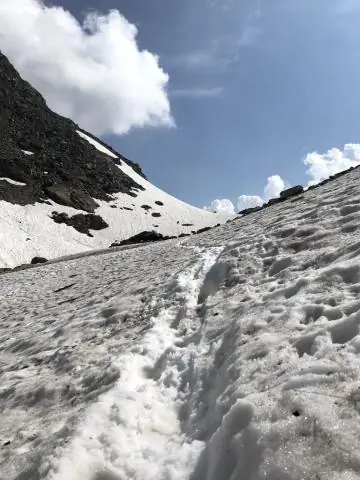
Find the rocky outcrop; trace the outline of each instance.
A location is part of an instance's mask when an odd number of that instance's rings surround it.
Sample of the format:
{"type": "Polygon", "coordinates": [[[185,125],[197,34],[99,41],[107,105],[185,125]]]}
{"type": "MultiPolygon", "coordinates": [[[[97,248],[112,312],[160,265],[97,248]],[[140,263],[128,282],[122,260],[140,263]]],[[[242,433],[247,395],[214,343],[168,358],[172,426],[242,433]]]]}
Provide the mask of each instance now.
{"type": "Polygon", "coordinates": [[[93,139],[104,147],[118,157],[127,164],[139,175],[146,180],[147,180],[147,178],[141,168],[139,164],[132,161],[125,157],[124,155],[120,154],[100,139],[96,137],[92,134],[79,128],[79,130],[86,134],[89,137],[93,139]]]}
{"type": "Polygon", "coordinates": [[[280,194],[280,198],[285,199],[298,195],[304,192],[304,188],[300,185],[296,185],[281,192],[280,194]]]}
{"type": "Polygon", "coordinates": [[[239,212],[240,215],[247,215],[251,213],[253,213],[257,211],[262,209],[262,206],[257,206],[253,207],[250,207],[246,209],[244,209],[239,212]]]}
{"type": "Polygon", "coordinates": [[[90,232],[90,230],[101,230],[107,228],[109,225],[103,220],[101,216],[92,214],[77,214],[70,217],[65,212],[59,213],[54,211],[51,218],[53,219],[55,223],[61,224],[63,223],[74,228],[79,232],[85,234],[89,236],[93,236],[90,232]]]}
{"type": "MultiPolygon", "coordinates": [[[[22,205],[32,204],[50,198],[56,202],[91,212],[95,210],[97,205],[93,198],[110,202],[112,194],[120,192],[135,196],[135,191],[144,189],[115,165],[124,161],[133,167],[135,171],[143,176],[140,167],[116,153],[121,159],[115,159],[99,151],[87,141],[78,135],[79,127],[72,121],[56,114],[48,108],[44,99],[30,84],[23,80],[4,55],[0,53],[0,176],[27,184],[23,186],[13,185],[7,182],[0,182],[0,200],[22,205]]],[[[97,138],[90,134],[86,133],[89,137],[97,138]]],[[[101,140],[95,139],[102,144],[101,140]]]]}
{"type": "Polygon", "coordinates": [[[285,198],[277,197],[276,198],[272,198],[268,200],[268,201],[265,205],[265,207],[268,206],[274,205],[279,203],[285,200],[285,198]]]}
{"type": "Polygon", "coordinates": [[[76,188],[71,185],[67,184],[57,184],[50,187],[46,187],[45,190],[49,197],[50,198],[57,203],[60,204],[93,213],[99,205],[94,201],[92,197],[83,191],[76,188]]]}
{"type": "MultiPolygon", "coordinates": [[[[256,207],[245,209],[239,212],[238,215],[246,215],[251,214],[277,204],[288,200],[289,198],[291,202],[301,200],[303,192],[305,194],[305,189],[301,185],[297,185],[285,190],[280,193],[280,197],[271,199],[266,203],[259,207],[256,207]]],[[[348,173],[355,169],[360,167],[360,165],[352,166],[347,169],[337,173],[322,181],[317,184],[311,185],[306,189],[306,191],[310,191],[320,187],[327,184],[348,173]]],[[[226,223],[236,220],[236,218],[227,221],[226,223]]]]}

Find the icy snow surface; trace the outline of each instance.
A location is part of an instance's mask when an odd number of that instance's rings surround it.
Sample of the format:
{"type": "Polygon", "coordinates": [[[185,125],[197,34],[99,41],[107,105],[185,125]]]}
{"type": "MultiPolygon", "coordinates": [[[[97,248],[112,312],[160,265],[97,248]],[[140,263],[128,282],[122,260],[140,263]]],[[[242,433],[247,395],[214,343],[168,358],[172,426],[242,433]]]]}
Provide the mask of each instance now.
{"type": "MultiPolygon", "coordinates": [[[[136,197],[120,193],[113,195],[113,200],[109,202],[96,200],[100,207],[96,209],[95,214],[103,218],[110,227],[97,231],[91,231],[92,237],[83,234],[64,224],[56,224],[51,217],[53,211],[64,212],[71,216],[85,212],[51,202],[24,206],[16,205],[0,200],[0,267],[14,267],[21,264],[30,262],[33,257],[40,256],[49,259],[95,249],[107,248],[114,242],[123,240],[143,231],[154,230],[164,235],[171,236],[177,236],[183,233],[189,234],[201,228],[224,223],[229,219],[229,215],[215,214],[189,205],[171,196],[154,186],[136,173],[132,168],[122,161],[119,168],[146,189],[142,191],[134,190],[136,197]],[[151,214],[160,215],[155,217],[151,214]],[[142,208],[145,204],[146,209],[142,208]]],[[[101,151],[113,157],[116,155],[82,132],[78,131],[80,135],[101,151]]]]}
{"type": "Polygon", "coordinates": [[[33,480],[351,480],[360,478],[360,333],[360,218],[359,169],[318,189],[194,237],[77,258],[0,276],[1,321],[0,382],[0,479],[33,480]]]}

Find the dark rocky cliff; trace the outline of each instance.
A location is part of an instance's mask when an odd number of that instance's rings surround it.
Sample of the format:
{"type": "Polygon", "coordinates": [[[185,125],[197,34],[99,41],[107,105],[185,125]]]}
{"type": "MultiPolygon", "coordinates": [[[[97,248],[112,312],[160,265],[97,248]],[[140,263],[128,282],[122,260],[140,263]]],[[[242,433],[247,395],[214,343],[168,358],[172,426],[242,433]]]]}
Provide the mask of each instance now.
{"type": "MultiPolygon", "coordinates": [[[[131,189],[143,189],[137,183],[122,172],[115,164],[120,162],[100,152],[76,133],[80,129],[74,122],[55,113],[48,108],[44,99],[28,82],[24,81],[5,56],[0,51],[0,178],[4,177],[27,184],[23,186],[15,185],[0,179],[0,200],[23,205],[44,201],[49,198],[59,203],[92,212],[97,206],[93,199],[110,200],[112,194],[119,192],[132,194],[131,189]],[[26,155],[23,150],[31,152],[34,155],[26,155]]],[[[119,157],[128,164],[138,173],[143,176],[141,168],[117,153],[119,157]]],[[[86,132],[90,137],[97,138],[86,132]]]]}

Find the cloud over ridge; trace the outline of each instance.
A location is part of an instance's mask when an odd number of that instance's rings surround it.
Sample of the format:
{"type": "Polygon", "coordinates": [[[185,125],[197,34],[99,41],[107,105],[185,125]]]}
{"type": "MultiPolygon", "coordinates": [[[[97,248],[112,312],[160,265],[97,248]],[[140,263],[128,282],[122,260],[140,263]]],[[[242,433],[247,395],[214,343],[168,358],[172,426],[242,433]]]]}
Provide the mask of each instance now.
{"type": "Polygon", "coordinates": [[[137,42],[137,28],[132,24],[117,10],[112,10],[104,15],[94,11],[87,14],[81,24],[67,11],[61,7],[48,7],[38,0],[0,0],[0,48],[18,70],[22,76],[43,94],[50,108],[64,116],[71,118],[82,127],[99,135],[106,133],[123,134],[135,127],[154,126],[173,126],[167,89],[169,77],[160,67],[158,57],[148,51],[139,49],[137,42]]]}
{"type": "MultiPolygon", "coordinates": [[[[324,153],[320,153],[315,151],[307,154],[303,160],[303,164],[307,167],[306,174],[310,177],[306,186],[317,184],[333,175],[349,168],[360,165],[360,144],[350,143],[344,145],[343,149],[333,148],[324,153]]],[[[285,181],[278,175],[273,175],[268,178],[264,191],[263,196],[253,195],[239,195],[236,205],[236,211],[238,212],[244,209],[262,205],[271,198],[275,198],[279,197],[281,191],[288,187],[285,181]]],[[[226,213],[232,214],[235,213],[235,207],[232,201],[228,199],[213,200],[208,207],[203,207],[210,211],[226,213]]]]}

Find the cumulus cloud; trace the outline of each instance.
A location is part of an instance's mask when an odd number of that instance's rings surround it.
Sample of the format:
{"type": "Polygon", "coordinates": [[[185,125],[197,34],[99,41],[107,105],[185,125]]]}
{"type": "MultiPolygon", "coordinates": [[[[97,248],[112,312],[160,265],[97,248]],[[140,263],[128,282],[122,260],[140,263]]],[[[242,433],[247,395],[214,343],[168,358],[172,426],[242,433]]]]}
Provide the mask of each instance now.
{"type": "MultiPolygon", "coordinates": [[[[303,161],[307,168],[306,174],[310,176],[308,186],[316,184],[339,172],[360,165],[360,144],[345,144],[343,150],[337,148],[333,148],[324,153],[313,152],[308,154],[303,161]]],[[[237,206],[237,212],[249,208],[261,205],[270,199],[280,197],[280,192],[289,187],[279,175],[271,175],[267,180],[262,197],[257,195],[242,195],[238,197],[237,206]]],[[[220,212],[226,210],[230,213],[234,213],[235,209],[231,200],[225,199],[220,200],[214,200],[209,207],[203,207],[208,210],[216,212],[220,212]]]]}
{"type": "Polygon", "coordinates": [[[107,133],[124,134],[134,127],[173,125],[167,90],[169,77],[160,67],[158,57],[148,51],[140,49],[137,43],[137,28],[126,20],[117,10],[112,10],[105,15],[94,12],[88,13],[81,25],[68,11],[60,7],[47,7],[39,0],[0,0],[0,48],[22,75],[42,93],[50,107],[57,112],[72,119],[84,128],[98,134],[107,133]]]}
{"type": "MultiPolygon", "coordinates": [[[[280,192],[286,188],[285,183],[279,175],[274,175],[269,177],[268,177],[266,186],[264,188],[264,192],[262,197],[257,195],[242,195],[238,197],[237,204],[237,212],[247,208],[258,206],[260,206],[271,198],[275,198],[280,196],[280,192]]],[[[204,209],[218,213],[235,213],[235,207],[231,200],[227,199],[216,200],[212,201],[210,205],[204,208],[204,209]]]]}
{"type": "Polygon", "coordinates": [[[307,155],[304,160],[304,164],[308,167],[306,172],[310,177],[308,185],[312,185],[320,182],[339,172],[360,164],[360,144],[345,144],[343,151],[337,148],[333,148],[322,154],[317,152],[313,152],[307,155]]]}
{"type": "Polygon", "coordinates": [[[262,198],[262,197],[254,195],[242,195],[238,197],[237,206],[237,211],[240,211],[248,208],[252,208],[257,206],[261,206],[264,202],[262,198]]]}
{"type": "Polygon", "coordinates": [[[204,209],[212,212],[219,213],[233,214],[235,213],[235,209],[233,203],[228,199],[215,199],[217,200],[213,200],[209,206],[204,207],[204,209]]]}
{"type": "Polygon", "coordinates": [[[279,175],[274,175],[269,177],[268,176],[267,184],[264,189],[264,197],[266,201],[272,198],[276,198],[280,196],[280,192],[285,189],[285,183],[279,175]]]}
{"type": "Polygon", "coordinates": [[[214,87],[206,88],[197,88],[179,89],[175,89],[170,92],[173,97],[185,98],[198,99],[203,98],[216,97],[220,96],[223,92],[223,88],[219,87],[214,87]]]}

